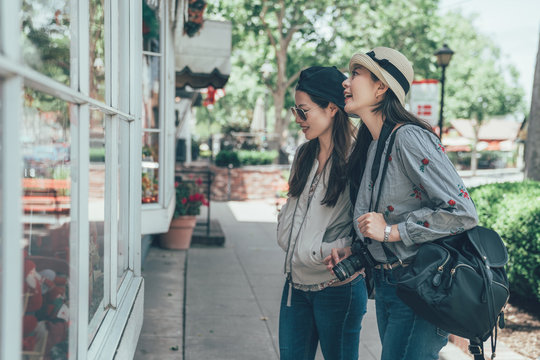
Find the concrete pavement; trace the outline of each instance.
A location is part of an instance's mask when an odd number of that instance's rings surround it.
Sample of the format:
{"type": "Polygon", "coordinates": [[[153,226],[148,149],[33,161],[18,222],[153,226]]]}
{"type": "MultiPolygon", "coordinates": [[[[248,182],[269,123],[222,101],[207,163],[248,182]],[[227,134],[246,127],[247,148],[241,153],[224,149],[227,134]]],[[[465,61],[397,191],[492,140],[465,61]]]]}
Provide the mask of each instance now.
{"type": "MultiPolygon", "coordinates": [[[[276,212],[271,202],[263,201],[212,203],[212,218],[219,220],[226,237],[225,247],[193,247],[186,251],[174,251],[152,248],[144,265],[146,289],[144,324],[135,359],[236,360],[265,360],[278,359],[278,322],[280,298],[284,282],[282,271],[284,252],[276,245],[276,212]],[[184,294],[184,299],[179,298],[177,294],[184,294]]],[[[367,313],[363,320],[360,347],[360,358],[364,360],[374,360],[379,358],[381,350],[375,317],[374,301],[369,300],[367,313]]],[[[441,358],[448,360],[471,359],[451,344],[444,349],[441,358]]],[[[317,360],[324,359],[318,350],[317,360]]]]}

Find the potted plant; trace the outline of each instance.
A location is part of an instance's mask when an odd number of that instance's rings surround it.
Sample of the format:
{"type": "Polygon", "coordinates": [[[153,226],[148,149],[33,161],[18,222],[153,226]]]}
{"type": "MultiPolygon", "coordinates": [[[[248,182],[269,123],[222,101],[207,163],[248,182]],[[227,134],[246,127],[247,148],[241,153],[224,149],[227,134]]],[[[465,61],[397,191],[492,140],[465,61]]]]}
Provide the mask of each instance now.
{"type": "Polygon", "coordinates": [[[201,190],[202,181],[200,178],[195,181],[189,180],[184,180],[175,182],[176,203],[173,218],[168,232],[162,235],[160,239],[160,245],[165,248],[170,249],[188,249],[190,245],[193,232],[196,222],[196,216],[200,214],[200,210],[201,206],[208,206],[208,202],[201,190]]]}

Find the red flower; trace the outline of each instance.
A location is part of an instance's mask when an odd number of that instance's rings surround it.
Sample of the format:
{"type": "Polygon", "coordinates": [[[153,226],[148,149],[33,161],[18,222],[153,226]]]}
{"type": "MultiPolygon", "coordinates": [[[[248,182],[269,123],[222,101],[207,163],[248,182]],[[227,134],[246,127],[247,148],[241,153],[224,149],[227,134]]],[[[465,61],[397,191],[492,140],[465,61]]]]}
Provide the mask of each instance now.
{"type": "Polygon", "coordinates": [[[181,203],[185,205],[187,202],[188,201],[187,198],[183,198],[181,202],[183,202],[181,203]]]}
{"type": "Polygon", "coordinates": [[[203,179],[199,178],[196,180],[196,184],[199,186],[203,185],[202,184],[202,180],[203,179]]]}
{"type": "Polygon", "coordinates": [[[427,158],[424,158],[422,161],[423,164],[426,165],[430,162],[429,161],[427,158]]]}
{"type": "Polygon", "coordinates": [[[179,185],[179,182],[177,181],[176,180],[174,185],[176,189],[179,185]]]}
{"type": "Polygon", "coordinates": [[[423,224],[424,227],[429,228],[430,225],[426,220],[423,224]]]}
{"type": "Polygon", "coordinates": [[[448,201],[448,203],[450,206],[454,206],[456,204],[455,200],[452,199],[448,201]]]}
{"type": "Polygon", "coordinates": [[[392,156],[390,155],[389,154],[388,159],[389,162],[392,161],[392,156]]]}
{"type": "Polygon", "coordinates": [[[394,211],[394,207],[390,205],[390,206],[387,207],[388,211],[393,212],[394,211]]]}

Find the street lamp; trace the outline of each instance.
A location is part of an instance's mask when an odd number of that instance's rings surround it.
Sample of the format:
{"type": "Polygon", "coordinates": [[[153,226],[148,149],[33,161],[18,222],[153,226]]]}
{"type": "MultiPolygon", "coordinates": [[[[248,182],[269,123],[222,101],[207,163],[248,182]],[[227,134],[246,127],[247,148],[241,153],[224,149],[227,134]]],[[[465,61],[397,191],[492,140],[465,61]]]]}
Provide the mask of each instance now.
{"type": "Polygon", "coordinates": [[[437,59],[437,65],[442,68],[441,85],[441,91],[440,108],[439,121],[438,125],[439,125],[440,138],[442,141],[443,125],[443,118],[444,96],[445,73],[445,69],[449,64],[451,59],[454,53],[445,43],[442,48],[438,49],[434,54],[437,59]]]}

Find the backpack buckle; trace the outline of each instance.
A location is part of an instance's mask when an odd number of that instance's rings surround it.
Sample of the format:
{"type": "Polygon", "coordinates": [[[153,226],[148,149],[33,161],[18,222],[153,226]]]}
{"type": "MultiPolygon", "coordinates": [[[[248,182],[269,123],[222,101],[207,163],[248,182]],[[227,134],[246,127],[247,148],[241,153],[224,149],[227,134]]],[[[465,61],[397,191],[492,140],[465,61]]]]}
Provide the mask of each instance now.
{"type": "Polygon", "coordinates": [[[476,345],[470,344],[468,347],[469,351],[471,355],[482,355],[483,353],[482,348],[480,345],[476,345]]]}

